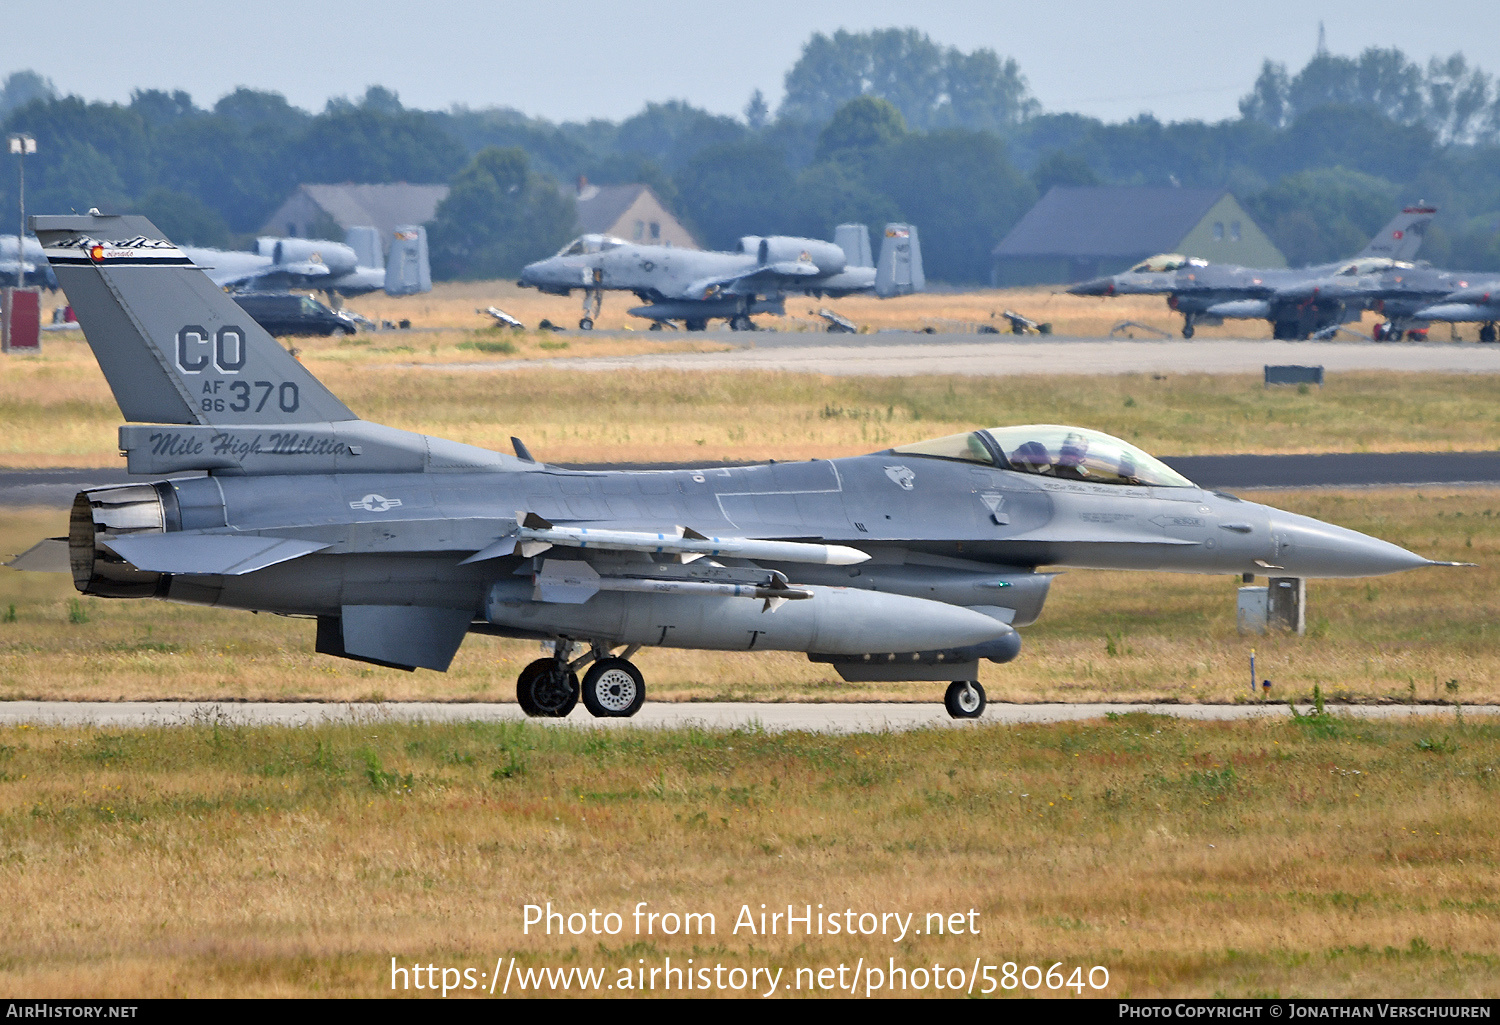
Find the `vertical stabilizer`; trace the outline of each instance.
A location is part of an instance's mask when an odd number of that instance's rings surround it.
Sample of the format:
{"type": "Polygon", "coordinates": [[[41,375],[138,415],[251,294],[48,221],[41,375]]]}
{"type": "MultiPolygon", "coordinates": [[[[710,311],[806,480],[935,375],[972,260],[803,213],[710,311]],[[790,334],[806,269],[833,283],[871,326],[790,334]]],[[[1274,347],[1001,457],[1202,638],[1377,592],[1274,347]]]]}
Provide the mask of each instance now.
{"type": "Polygon", "coordinates": [[[430,292],[432,287],[426,230],[421,225],[397,227],[394,231],[386,264],[385,292],[392,296],[398,296],[430,292]]]}
{"type": "Polygon", "coordinates": [[[31,224],[127,421],[150,423],[263,425],[354,420],[355,416],[144,216],[33,216],[31,224]]]}
{"type": "Polygon", "coordinates": [[[1356,257],[1385,257],[1397,260],[1410,261],[1414,259],[1425,237],[1426,230],[1436,213],[1436,208],[1425,206],[1415,206],[1406,208],[1376,234],[1365,248],[1356,257]]]}
{"type": "Polygon", "coordinates": [[[835,227],[834,240],[846,255],[846,266],[850,268],[869,268],[874,266],[868,228],[865,224],[842,224],[835,227]]]}
{"type": "Polygon", "coordinates": [[[379,231],[374,226],[357,226],[349,228],[346,234],[346,244],[355,252],[357,265],[361,268],[378,268],[384,265],[383,252],[379,231]]]}
{"type": "Polygon", "coordinates": [[[875,282],[876,295],[886,297],[924,291],[925,283],[918,232],[914,225],[892,223],[886,225],[882,241],[875,282]]]}

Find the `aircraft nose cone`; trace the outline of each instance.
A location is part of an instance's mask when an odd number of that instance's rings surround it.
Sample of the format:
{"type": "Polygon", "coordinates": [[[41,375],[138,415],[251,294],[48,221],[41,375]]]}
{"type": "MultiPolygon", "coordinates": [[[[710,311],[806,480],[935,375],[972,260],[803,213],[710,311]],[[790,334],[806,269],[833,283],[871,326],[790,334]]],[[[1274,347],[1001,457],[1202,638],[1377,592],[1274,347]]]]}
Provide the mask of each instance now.
{"type": "Polygon", "coordinates": [[[1278,574],[1312,578],[1339,578],[1377,576],[1429,565],[1430,560],[1398,546],[1364,534],[1307,517],[1271,509],[1269,526],[1277,549],[1272,563],[1284,568],[1278,574]]]}
{"type": "Polygon", "coordinates": [[[1072,286],[1067,290],[1069,294],[1084,296],[1103,296],[1113,294],[1115,287],[1113,277],[1102,277],[1079,283],[1072,286]]]}

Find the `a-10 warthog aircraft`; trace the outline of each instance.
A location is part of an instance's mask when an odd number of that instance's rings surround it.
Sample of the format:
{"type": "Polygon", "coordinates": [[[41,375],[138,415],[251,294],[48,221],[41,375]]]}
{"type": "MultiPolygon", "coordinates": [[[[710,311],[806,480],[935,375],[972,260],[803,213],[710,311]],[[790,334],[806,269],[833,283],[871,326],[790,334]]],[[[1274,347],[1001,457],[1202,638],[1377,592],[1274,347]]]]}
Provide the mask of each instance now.
{"type": "Polygon", "coordinates": [[[864,225],[846,224],[837,227],[834,242],[787,236],[745,236],[735,252],[706,252],[661,245],[642,245],[603,235],[582,235],[554,256],[523,267],[518,284],[565,297],[578,288],[584,293],[581,329],[592,329],[601,309],[603,291],[632,291],[644,305],[628,310],[629,314],[650,320],[652,330],[659,330],[664,322],[681,321],[688,330],[704,330],[711,319],[725,319],[733,330],[754,330],[753,314],[783,315],[785,298],[790,294],[837,297],[870,292],[883,298],[925,290],[925,281],[917,227],[905,224],[886,224],[878,263],[871,263],[868,231],[864,225]]]}
{"type": "Polygon", "coordinates": [[[263,611],[315,620],[317,652],[385,666],[445,670],[469,632],[552,642],[552,653],[520,672],[517,699],[530,715],[566,716],[580,697],[595,716],[630,716],[641,706],[646,686],[631,657],[642,647],[804,652],[851,681],[942,681],[953,716],[976,717],[986,704],[977,666],[1016,658],[1022,628],[1038,618],[1052,577],[1043,566],[1323,577],[1374,576],[1434,563],[1392,544],[1326,523],[1198,488],[1156,459],[1116,438],[1078,427],[1020,426],[978,430],[856,457],[728,468],[589,472],[542,465],[518,442],[515,457],[360,420],[141,216],[38,216],[32,221],[127,421],[118,438],[132,472],[151,475],[204,471],[205,475],[83,491],[75,499],[67,537],[44,542],[16,561],[17,568],[68,568],[82,593],[263,611]]]}

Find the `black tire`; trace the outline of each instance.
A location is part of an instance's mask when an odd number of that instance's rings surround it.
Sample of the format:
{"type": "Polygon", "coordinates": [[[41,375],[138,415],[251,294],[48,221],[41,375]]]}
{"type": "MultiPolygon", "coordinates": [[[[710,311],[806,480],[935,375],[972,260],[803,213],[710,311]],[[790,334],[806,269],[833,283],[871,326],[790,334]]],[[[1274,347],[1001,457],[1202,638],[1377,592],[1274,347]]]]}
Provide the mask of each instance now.
{"type": "Polygon", "coordinates": [[[1481,327],[1479,331],[1478,340],[1483,343],[1493,343],[1496,341],[1497,333],[1495,325],[1488,324],[1481,327]]]}
{"type": "Polygon", "coordinates": [[[565,670],[554,658],[544,658],[535,661],[522,670],[517,682],[517,700],[524,713],[532,717],[566,717],[576,706],[579,695],[579,682],[576,673],[565,670]]]}
{"type": "Polygon", "coordinates": [[[958,719],[977,719],[982,715],[987,705],[987,699],[983,687],[976,681],[954,681],[948,687],[945,696],[944,703],[951,717],[958,719]]]}
{"type": "Polygon", "coordinates": [[[642,674],[632,663],[624,659],[611,657],[597,661],[587,671],[582,682],[582,699],[587,710],[596,717],[631,717],[642,707],[645,696],[645,687],[642,674]]]}
{"type": "Polygon", "coordinates": [[[579,326],[580,330],[588,331],[593,329],[594,325],[592,318],[584,317],[579,322],[579,326]]]}
{"type": "Polygon", "coordinates": [[[686,331],[695,332],[701,332],[707,329],[708,323],[708,319],[692,319],[685,321],[686,331]]]}
{"type": "Polygon", "coordinates": [[[1191,339],[1195,333],[1195,327],[1191,324],[1185,324],[1181,331],[1183,339],[1191,339]]]}
{"type": "Polygon", "coordinates": [[[663,329],[662,324],[658,321],[653,321],[647,330],[654,331],[662,331],[663,329]]]}
{"type": "Polygon", "coordinates": [[[334,327],[330,333],[331,337],[338,339],[346,338],[351,336],[355,333],[348,328],[342,327],[334,327]]]}

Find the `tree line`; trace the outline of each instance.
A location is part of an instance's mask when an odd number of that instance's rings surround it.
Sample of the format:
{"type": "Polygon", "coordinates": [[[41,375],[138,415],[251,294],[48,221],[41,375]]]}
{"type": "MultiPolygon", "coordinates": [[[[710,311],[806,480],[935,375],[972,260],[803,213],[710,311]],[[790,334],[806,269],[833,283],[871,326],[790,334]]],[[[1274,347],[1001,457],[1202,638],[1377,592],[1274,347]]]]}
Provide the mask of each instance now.
{"type": "MultiPolygon", "coordinates": [[[[28,209],[47,212],[94,207],[145,212],[172,237],[204,245],[243,245],[299,183],[423,181],[452,186],[431,230],[435,275],[476,278],[513,275],[524,262],[556,250],[576,228],[571,184],[582,174],[597,184],[647,182],[706,246],[729,247],[743,234],[781,233],[828,237],[836,223],[909,220],[921,227],[929,277],[958,284],[987,281],[991,248],[1052,185],[1124,184],[1226,187],[1236,194],[1295,265],[1334,259],[1358,249],[1400,204],[1424,200],[1441,208],[1422,255],[1437,264],[1500,270],[1500,88],[1459,54],[1419,65],[1395,49],[1373,48],[1354,58],[1317,52],[1298,73],[1268,61],[1240,105],[1240,116],[1217,122],[1163,122],[1148,114],[1119,123],[1041,110],[1016,62],[987,49],[944,48],[913,28],[812,35],[784,78],[785,98],[774,112],[757,91],[740,117],[716,115],[681,101],[651,103],[624,121],[552,122],[503,107],[417,111],[378,85],[357,99],[335,98],[314,114],[273,93],[240,88],[203,109],[184,91],[142,90],[123,105],[61,95],[33,71],[13,73],[0,89],[1,131],[34,134],[40,151],[27,162],[28,209]]],[[[0,203],[15,210],[15,175],[0,173],[0,203]]]]}

